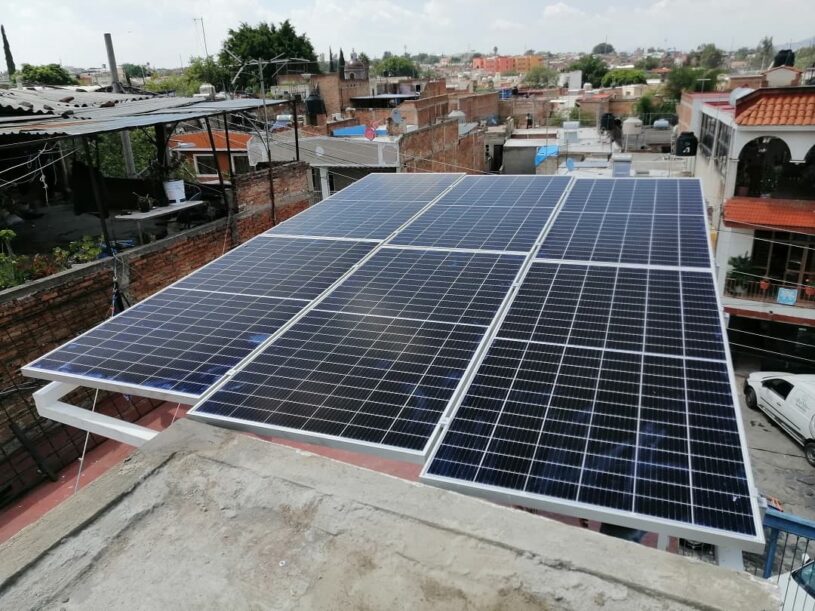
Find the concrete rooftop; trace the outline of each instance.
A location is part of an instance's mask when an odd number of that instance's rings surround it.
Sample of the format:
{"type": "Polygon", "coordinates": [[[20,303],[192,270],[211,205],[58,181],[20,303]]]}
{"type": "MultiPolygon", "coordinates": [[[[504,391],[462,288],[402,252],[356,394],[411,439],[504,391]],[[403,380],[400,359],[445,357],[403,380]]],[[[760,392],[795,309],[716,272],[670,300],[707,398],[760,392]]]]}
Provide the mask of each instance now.
{"type": "Polygon", "coordinates": [[[175,424],[120,465],[0,547],[0,609],[170,608],[493,609],[778,609],[774,587],[752,577],[457,494],[392,477],[185,419],[175,424]]]}

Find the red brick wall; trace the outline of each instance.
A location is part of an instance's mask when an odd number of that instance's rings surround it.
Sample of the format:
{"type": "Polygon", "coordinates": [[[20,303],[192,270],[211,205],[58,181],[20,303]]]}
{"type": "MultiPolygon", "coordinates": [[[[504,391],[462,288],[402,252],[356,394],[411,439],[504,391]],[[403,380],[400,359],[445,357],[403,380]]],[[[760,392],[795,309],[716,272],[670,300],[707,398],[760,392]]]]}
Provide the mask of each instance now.
{"type": "Polygon", "coordinates": [[[449,112],[449,100],[446,92],[444,95],[422,98],[417,100],[404,102],[398,107],[403,118],[405,124],[414,125],[421,127],[431,125],[439,119],[446,118],[449,112]]]}
{"type": "Polygon", "coordinates": [[[446,94],[446,82],[443,78],[439,80],[428,81],[422,90],[420,97],[423,98],[427,98],[439,96],[446,94]]]}
{"type": "Polygon", "coordinates": [[[486,171],[485,146],[485,134],[483,129],[477,129],[460,138],[458,134],[458,121],[447,121],[432,126],[404,134],[400,141],[400,154],[407,171],[419,171],[480,173],[486,171]]]}
{"type": "Polygon", "coordinates": [[[497,116],[499,112],[499,101],[498,92],[489,92],[478,94],[469,94],[450,96],[450,109],[463,111],[468,122],[475,122],[489,119],[497,116]]]}
{"type": "Polygon", "coordinates": [[[336,113],[342,113],[344,109],[350,106],[350,99],[353,97],[370,95],[369,80],[340,80],[338,74],[334,73],[315,75],[311,77],[311,87],[319,87],[320,94],[324,101],[326,108],[326,112],[329,117],[336,113]]]}
{"type": "Polygon", "coordinates": [[[545,99],[538,97],[532,97],[528,98],[513,98],[509,100],[499,100],[499,116],[503,118],[513,117],[517,125],[525,126],[527,113],[532,113],[535,124],[541,125],[545,125],[552,105],[545,99]]]}

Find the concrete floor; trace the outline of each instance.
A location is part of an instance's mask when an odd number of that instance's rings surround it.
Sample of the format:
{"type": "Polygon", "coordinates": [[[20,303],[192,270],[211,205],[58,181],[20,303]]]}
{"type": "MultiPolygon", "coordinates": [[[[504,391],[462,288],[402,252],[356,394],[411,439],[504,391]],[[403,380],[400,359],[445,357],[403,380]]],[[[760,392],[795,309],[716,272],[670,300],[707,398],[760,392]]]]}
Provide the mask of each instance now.
{"type": "Polygon", "coordinates": [[[762,411],[747,409],[741,390],[745,376],[737,373],[736,377],[740,400],[742,416],[756,485],[763,495],[777,498],[782,504],[784,511],[815,521],[815,468],[809,465],[804,457],[802,448],[777,426],[771,422],[762,411]]]}
{"type": "Polygon", "coordinates": [[[17,609],[157,608],[402,609],[778,609],[776,587],[743,573],[733,572],[465,496],[378,473],[184,419],[175,424],[120,465],[0,547],[0,608],[17,609]]]}

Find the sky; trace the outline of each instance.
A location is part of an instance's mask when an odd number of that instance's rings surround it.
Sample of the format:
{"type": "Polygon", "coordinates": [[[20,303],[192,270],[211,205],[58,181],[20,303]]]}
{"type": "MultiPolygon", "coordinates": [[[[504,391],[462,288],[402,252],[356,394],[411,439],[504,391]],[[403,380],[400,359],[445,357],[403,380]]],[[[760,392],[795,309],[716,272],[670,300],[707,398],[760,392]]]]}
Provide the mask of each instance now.
{"type": "Polygon", "coordinates": [[[777,44],[815,39],[815,2],[811,0],[404,0],[121,0],[114,3],[108,0],[30,0],[6,3],[0,15],[7,32],[16,64],[61,63],[68,66],[89,67],[106,63],[103,34],[108,31],[113,37],[118,64],[126,62],[170,68],[187,63],[190,57],[205,55],[200,21],[202,17],[209,54],[217,53],[230,28],[242,23],[279,22],[289,18],[299,32],[307,33],[318,55],[342,47],[347,54],[353,48],[375,58],[387,50],[395,52],[450,54],[470,50],[489,52],[496,46],[501,54],[519,54],[528,49],[547,51],[590,51],[595,44],[606,40],[621,51],[650,46],[687,50],[711,41],[726,50],[756,45],[762,36],[771,35],[777,44]]]}

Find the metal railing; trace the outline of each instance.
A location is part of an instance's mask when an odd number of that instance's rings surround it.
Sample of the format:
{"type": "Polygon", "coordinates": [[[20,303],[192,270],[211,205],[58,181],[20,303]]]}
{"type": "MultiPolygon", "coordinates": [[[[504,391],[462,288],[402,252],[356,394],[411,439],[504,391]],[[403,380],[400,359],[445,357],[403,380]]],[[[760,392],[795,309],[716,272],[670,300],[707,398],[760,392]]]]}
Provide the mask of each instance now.
{"type": "Polygon", "coordinates": [[[815,287],[804,287],[800,285],[777,280],[770,280],[766,282],[759,279],[750,279],[731,276],[726,279],[725,288],[725,295],[736,298],[783,305],[792,305],[796,307],[815,308],[815,287]],[[779,300],[779,289],[787,289],[795,291],[794,300],[788,291],[787,298],[793,300],[790,304],[779,300]]]}
{"type": "Polygon", "coordinates": [[[760,575],[778,584],[784,610],[805,611],[815,611],[815,522],[768,507],[763,521],[767,543],[760,575]]]}

